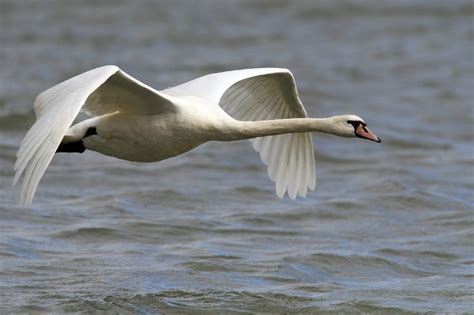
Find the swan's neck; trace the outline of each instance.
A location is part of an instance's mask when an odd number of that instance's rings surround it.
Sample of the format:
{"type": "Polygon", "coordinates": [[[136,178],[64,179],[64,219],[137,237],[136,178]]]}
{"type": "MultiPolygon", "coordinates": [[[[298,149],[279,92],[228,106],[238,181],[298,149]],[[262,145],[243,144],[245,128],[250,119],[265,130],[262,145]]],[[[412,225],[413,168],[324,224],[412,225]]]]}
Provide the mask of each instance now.
{"type": "Polygon", "coordinates": [[[235,121],[232,127],[225,134],[226,140],[240,140],[275,135],[290,133],[309,132],[318,132],[338,135],[342,135],[335,125],[334,122],[334,116],[329,118],[303,118],[281,119],[257,121],[235,121]]]}

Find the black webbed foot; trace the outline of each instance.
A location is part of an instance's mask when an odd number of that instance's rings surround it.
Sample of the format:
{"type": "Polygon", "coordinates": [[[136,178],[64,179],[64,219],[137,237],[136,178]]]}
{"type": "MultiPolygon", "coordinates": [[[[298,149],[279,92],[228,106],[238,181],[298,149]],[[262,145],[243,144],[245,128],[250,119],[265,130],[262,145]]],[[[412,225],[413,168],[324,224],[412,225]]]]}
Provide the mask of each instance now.
{"type": "MultiPolygon", "coordinates": [[[[60,152],[73,153],[83,153],[86,149],[84,145],[83,144],[82,140],[78,141],[64,144],[62,142],[56,151],[56,153],[60,152]]],[[[91,127],[89,128],[88,128],[85,134],[82,139],[86,138],[93,135],[97,135],[97,132],[96,127],[91,127]]]]}
{"type": "Polygon", "coordinates": [[[74,142],[63,144],[61,143],[57,150],[56,149],[56,153],[60,152],[73,153],[83,153],[86,149],[83,144],[81,139],[81,141],[74,142]]]}

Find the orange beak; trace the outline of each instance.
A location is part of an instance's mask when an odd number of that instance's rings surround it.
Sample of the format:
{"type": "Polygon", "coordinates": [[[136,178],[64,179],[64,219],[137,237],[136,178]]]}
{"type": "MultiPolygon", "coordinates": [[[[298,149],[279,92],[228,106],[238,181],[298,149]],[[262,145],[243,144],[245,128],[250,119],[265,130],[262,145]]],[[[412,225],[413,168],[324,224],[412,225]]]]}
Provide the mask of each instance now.
{"type": "Polygon", "coordinates": [[[363,124],[361,124],[363,123],[359,124],[355,130],[355,132],[356,136],[361,138],[366,139],[380,143],[381,141],[382,140],[378,137],[372,132],[363,124]]]}

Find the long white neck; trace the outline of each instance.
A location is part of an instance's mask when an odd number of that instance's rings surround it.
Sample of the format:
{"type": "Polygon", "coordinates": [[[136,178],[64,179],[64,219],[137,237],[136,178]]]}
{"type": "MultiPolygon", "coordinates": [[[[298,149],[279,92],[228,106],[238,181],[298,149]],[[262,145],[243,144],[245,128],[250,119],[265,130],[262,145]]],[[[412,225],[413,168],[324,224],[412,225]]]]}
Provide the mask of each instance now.
{"type": "Polygon", "coordinates": [[[281,119],[257,121],[235,121],[227,130],[223,130],[223,135],[224,139],[219,139],[228,141],[239,140],[282,134],[305,132],[318,132],[332,134],[342,136],[341,132],[337,128],[334,123],[334,117],[327,118],[303,118],[281,119]]]}

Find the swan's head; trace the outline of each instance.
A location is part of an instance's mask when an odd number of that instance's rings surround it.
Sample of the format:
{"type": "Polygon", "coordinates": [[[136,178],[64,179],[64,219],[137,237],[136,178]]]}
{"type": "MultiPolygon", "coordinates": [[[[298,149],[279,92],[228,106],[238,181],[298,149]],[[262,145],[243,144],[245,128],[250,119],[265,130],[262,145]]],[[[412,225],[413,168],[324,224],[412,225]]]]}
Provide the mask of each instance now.
{"type": "Polygon", "coordinates": [[[340,136],[347,137],[356,137],[373,141],[380,143],[381,139],[368,129],[367,125],[363,119],[358,116],[354,115],[342,115],[333,117],[336,131],[335,133],[340,136]]]}

